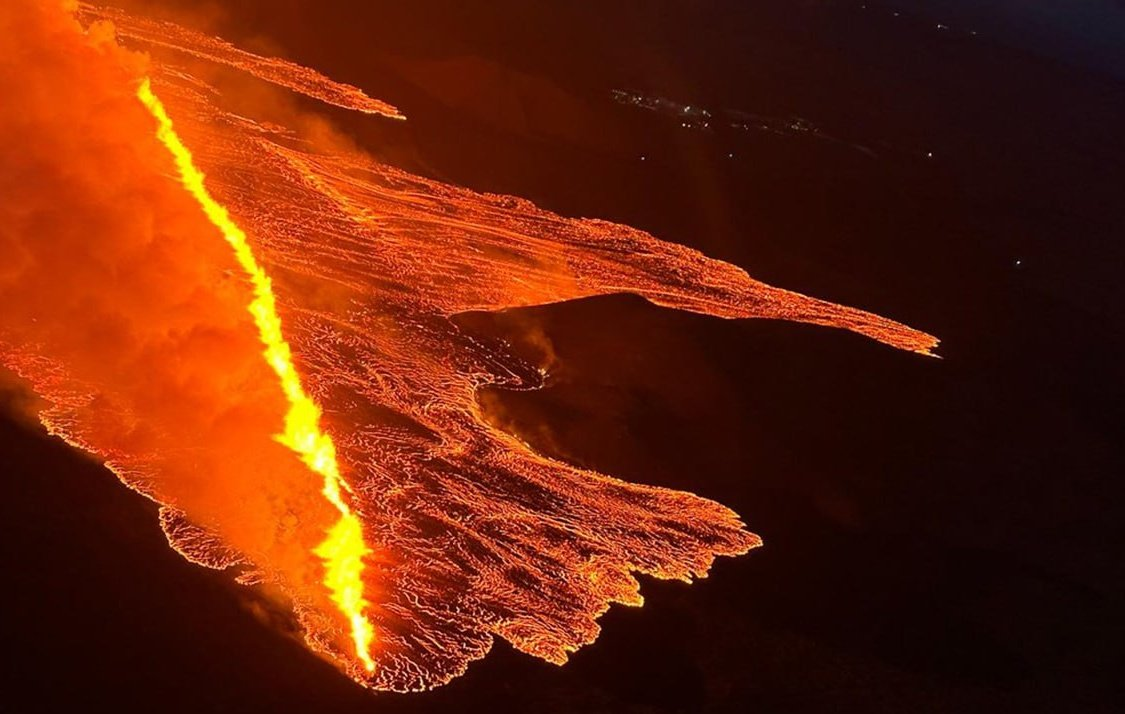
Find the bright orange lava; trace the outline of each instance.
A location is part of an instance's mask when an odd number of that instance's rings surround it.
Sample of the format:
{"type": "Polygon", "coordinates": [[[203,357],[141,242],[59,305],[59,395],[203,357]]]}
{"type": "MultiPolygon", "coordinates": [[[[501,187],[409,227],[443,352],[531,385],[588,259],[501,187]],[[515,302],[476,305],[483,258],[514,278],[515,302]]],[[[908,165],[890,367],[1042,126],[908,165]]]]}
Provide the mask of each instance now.
{"type": "MultiPolygon", "coordinates": [[[[735,512],[703,495],[634,483],[543,455],[511,431],[497,391],[543,388],[545,370],[463,313],[497,311],[628,292],[659,306],[727,319],[766,318],[841,328],[911,353],[932,354],[937,338],[885,317],[761,283],[739,267],[609,220],[567,218],[515,197],[481,193],[407,172],[358,150],[321,120],[293,107],[258,79],[345,109],[395,118],[395,108],[305,67],[241,51],[218,38],[121,11],[76,3],[76,16],[41,0],[2,0],[0,18],[15,52],[0,52],[0,196],[0,363],[25,378],[44,406],[36,415],[49,430],[104,461],[123,482],[161,505],[160,523],[171,545],[192,562],[225,570],[294,604],[295,622],[281,617],[282,629],[299,630],[311,648],[337,659],[350,677],[373,690],[420,691],[448,683],[502,639],[521,651],[558,664],[600,635],[599,617],[613,604],[641,605],[639,575],[687,581],[705,577],[717,557],[741,555],[762,544],[735,512]],[[214,85],[215,64],[257,77],[234,111],[214,85]],[[117,43],[118,36],[152,53],[145,59],[117,43]],[[169,171],[169,152],[180,180],[155,180],[169,171]],[[322,409],[332,414],[332,436],[322,427],[322,409]],[[229,245],[204,238],[215,226],[229,245]]],[[[531,316],[522,338],[551,355],[553,345],[531,316]]],[[[647,306],[605,312],[607,323],[647,306]]],[[[552,423],[543,423],[541,442],[555,442],[552,423]]]]}
{"type": "Polygon", "coordinates": [[[337,604],[349,621],[356,654],[368,672],[374,671],[375,665],[370,653],[375,631],[364,613],[369,604],[364,598],[363,559],[370,551],[364,543],[362,525],[342,496],[349,485],[341,478],[333,440],[320,426],[320,409],[305,391],[292,359],[291,349],[284,336],[270,279],[255,259],[245,233],[233,220],[226,209],[212,197],[205,185],[205,176],[195,165],[191,153],[176,132],[163,104],[152,90],[150,80],[145,78],[136,95],[157,121],[157,136],[174,158],[183,185],[196,200],[212,224],[217,228],[234,251],[238,262],[251,280],[255,297],[248,307],[265,348],[264,357],[278,378],[289,404],[283,432],[275,438],[297,453],[311,470],[323,477],[322,495],[339,511],[339,519],[315,552],[324,562],[326,573],[324,580],[337,604]]]}

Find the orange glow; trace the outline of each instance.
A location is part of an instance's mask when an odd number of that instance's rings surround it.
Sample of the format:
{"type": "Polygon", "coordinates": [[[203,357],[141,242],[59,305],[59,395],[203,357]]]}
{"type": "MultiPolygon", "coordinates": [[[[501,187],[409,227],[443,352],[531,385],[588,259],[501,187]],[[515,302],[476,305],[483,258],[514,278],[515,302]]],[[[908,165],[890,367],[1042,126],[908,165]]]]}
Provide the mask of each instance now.
{"type": "MultiPolygon", "coordinates": [[[[640,575],[687,582],[707,576],[716,558],[744,555],[762,542],[730,508],[695,493],[630,482],[564,460],[602,421],[634,406],[631,398],[584,396],[555,409],[523,411],[500,392],[539,390],[566,353],[554,330],[609,358],[661,348],[613,331],[652,305],[607,299],[591,325],[553,319],[554,310],[515,311],[495,323],[468,315],[627,293],[663,307],[726,319],[765,318],[845,329],[898,349],[930,355],[938,339],[889,318],[761,283],[741,268],[680,244],[610,221],[563,216],[516,197],[479,192],[410,173],[364,151],[287,93],[382,117],[399,116],[390,106],[300,65],[244,52],[215,37],[114,9],[32,0],[1,0],[0,23],[13,50],[0,52],[0,252],[0,365],[22,377],[38,399],[28,411],[51,432],[103,462],[123,483],[156,503],[169,544],[193,563],[226,570],[241,583],[257,582],[267,616],[366,688],[406,692],[432,689],[453,680],[501,639],[519,651],[558,664],[599,637],[601,617],[613,604],[642,605],[640,575]],[[257,79],[227,77],[235,69],[257,79]]],[[[670,375],[686,391],[711,379],[705,360],[670,375]]]]}
{"type": "Polygon", "coordinates": [[[195,165],[190,151],[177,134],[163,104],[152,90],[150,81],[145,78],[136,95],[157,121],[157,136],[174,158],[183,185],[198,203],[212,224],[220,230],[253,285],[254,298],[248,307],[265,348],[263,355],[278,379],[289,404],[283,432],[277,435],[278,441],[297,453],[311,470],[323,477],[322,495],[339,511],[339,519],[329,532],[327,537],[314,551],[324,562],[326,572],[324,582],[336,603],[348,619],[357,656],[370,673],[375,667],[370,651],[375,631],[364,613],[369,603],[365,600],[362,576],[364,567],[363,558],[370,552],[363,540],[362,525],[345,500],[342,492],[349,487],[341,477],[333,441],[320,427],[321,410],[305,391],[292,359],[291,349],[284,336],[270,279],[255,258],[245,233],[233,220],[226,209],[212,197],[205,185],[205,176],[195,165]]]}

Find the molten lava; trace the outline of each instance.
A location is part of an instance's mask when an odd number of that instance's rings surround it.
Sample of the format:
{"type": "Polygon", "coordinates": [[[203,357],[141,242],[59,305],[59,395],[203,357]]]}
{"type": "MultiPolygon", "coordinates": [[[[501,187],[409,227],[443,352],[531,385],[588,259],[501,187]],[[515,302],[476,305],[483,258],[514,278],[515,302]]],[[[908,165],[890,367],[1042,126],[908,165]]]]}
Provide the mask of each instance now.
{"type": "Polygon", "coordinates": [[[348,619],[357,655],[369,673],[375,666],[369,653],[373,637],[373,627],[363,613],[368,605],[363,596],[363,558],[370,552],[364,542],[361,523],[344,500],[342,490],[349,489],[340,474],[333,440],[320,429],[321,410],[304,390],[283,332],[270,279],[256,261],[246,235],[231,218],[227,210],[212,197],[205,186],[205,176],[195,166],[190,152],[178,135],[160,99],[152,92],[150,79],[144,78],[136,95],[157,121],[157,136],[172,155],[184,186],[234,251],[238,262],[253,283],[254,299],[248,306],[265,348],[264,357],[278,378],[289,404],[284,421],[285,427],[278,440],[298,454],[308,467],[323,478],[322,493],[340,514],[339,520],[314,552],[324,560],[326,571],[324,582],[330,588],[334,600],[348,619]]]}
{"type": "Polygon", "coordinates": [[[546,457],[487,419],[478,395],[484,388],[537,389],[544,372],[497,338],[474,332],[455,319],[461,313],[539,305],[614,293],[634,293],[657,305],[725,318],[773,318],[846,329],[900,349],[929,355],[937,339],[887,318],[762,284],[737,267],[621,224],[559,216],[520,199],[476,192],[408,173],[355,149],[329,129],[270,94],[267,120],[242,104],[235,113],[216,89],[215,64],[252,75],[257,97],[264,81],[348,109],[396,118],[395,108],[301,66],[244,52],[219,39],[122,12],[78,4],[75,15],[41,0],[6,0],[0,4],[0,196],[0,362],[23,378],[43,402],[37,416],[50,431],[102,460],[126,484],[160,505],[160,523],[171,545],[193,562],[225,569],[290,607],[309,646],[331,657],[365,686],[402,692],[448,683],[501,638],[522,651],[558,664],[599,635],[598,618],[614,603],[641,605],[637,574],[687,581],[706,576],[716,557],[742,555],[761,543],[730,508],[691,493],[633,483],[546,457]],[[148,58],[118,44],[117,36],[154,54],[148,58]],[[168,177],[169,152],[179,175],[168,177]]]}

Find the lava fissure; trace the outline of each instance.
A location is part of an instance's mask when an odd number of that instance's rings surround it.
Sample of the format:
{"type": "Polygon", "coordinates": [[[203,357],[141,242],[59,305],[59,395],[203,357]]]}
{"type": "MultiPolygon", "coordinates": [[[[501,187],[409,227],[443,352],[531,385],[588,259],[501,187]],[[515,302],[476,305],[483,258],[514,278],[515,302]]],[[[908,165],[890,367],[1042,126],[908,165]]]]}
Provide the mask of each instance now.
{"type": "Polygon", "coordinates": [[[364,542],[362,525],[345,500],[342,491],[351,489],[340,475],[334,440],[320,428],[321,410],[305,391],[293,361],[290,347],[284,336],[271,281],[254,256],[245,232],[234,222],[226,208],[216,201],[206,188],[204,175],[195,165],[190,151],[177,134],[162,102],[154,93],[149,78],[144,78],[137,91],[137,97],[157,121],[157,136],[173,157],[182,183],[234,251],[238,262],[252,283],[254,298],[249,307],[265,350],[263,355],[278,378],[289,404],[284,420],[285,428],[276,438],[299,455],[308,467],[323,478],[322,495],[339,511],[339,519],[314,552],[324,560],[326,572],[324,581],[338,606],[348,619],[356,654],[369,673],[376,667],[370,653],[375,631],[364,613],[369,604],[364,598],[363,559],[370,551],[364,542]]]}

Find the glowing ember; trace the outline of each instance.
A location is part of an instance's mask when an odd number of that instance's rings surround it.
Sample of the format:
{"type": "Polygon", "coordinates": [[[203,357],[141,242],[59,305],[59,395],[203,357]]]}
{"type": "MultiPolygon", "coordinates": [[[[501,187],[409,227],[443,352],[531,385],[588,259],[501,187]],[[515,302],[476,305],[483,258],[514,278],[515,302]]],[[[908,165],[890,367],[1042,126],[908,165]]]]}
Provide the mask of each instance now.
{"type": "MultiPolygon", "coordinates": [[[[516,356],[506,343],[466,331],[453,318],[461,312],[537,305],[611,293],[635,293],[658,305],[726,318],[775,318],[847,329],[898,348],[928,355],[938,340],[891,320],[759,283],[738,268],[623,225],[561,217],[516,198],[477,193],[406,173],[354,150],[319,123],[315,141],[282,126],[225,110],[207,80],[213,61],[348,109],[395,116],[393,108],[303,67],[245,53],[215,38],[115,11],[80,6],[86,29],[49,2],[10,0],[0,4],[0,26],[12,49],[0,54],[0,196],[0,363],[21,375],[44,401],[38,418],[54,433],[104,460],[123,482],[161,504],[161,524],[171,544],[195,563],[240,569],[238,578],[282,592],[310,646],[336,659],[365,686],[402,691],[427,689],[451,681],[502,637],[519,650],[558,663],[599,635],[598,617],[613,603],[642,604],[636,574],[687,581],[705,576],[716,557],[743,554],[761,543],[729,508],[689,493],[630,483],[543,457],[487,419],[477,394],[486,386],[533,389],[543,385],[541,368],[516,356]],[[121,36],[163,53],[149,61],[119,47],[108,18],[121,36]],[[310,486],[309,468],[324,479],[320,493],[310,486]],[[179,171],[175,181],[166,177],[169,151],[179,171]]],[[[308,126],[308,118],[291,111],[283,123],[308,126]]]]}

